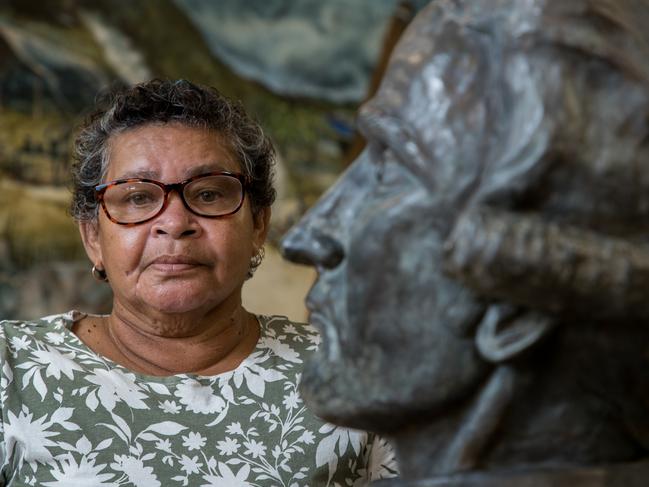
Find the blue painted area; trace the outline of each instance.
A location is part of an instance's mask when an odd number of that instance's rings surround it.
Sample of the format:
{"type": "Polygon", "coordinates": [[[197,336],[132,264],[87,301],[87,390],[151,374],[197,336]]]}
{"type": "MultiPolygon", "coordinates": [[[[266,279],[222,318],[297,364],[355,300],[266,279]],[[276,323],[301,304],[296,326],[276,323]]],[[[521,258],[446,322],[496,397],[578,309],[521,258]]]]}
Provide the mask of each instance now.
{"type": "MultiPolygon", "coordinates": [[[[370,77],[379,55],[385,30],[399,0],[263,0],[218,0],[175,0],[176,4],[185,12],[202,34],[214,54],[240,75],[257,81],[281,95],[310,97],[337,102],[359,102],[365,94],[370,77]]],[[[415,0],[411,4],[420,7],[427,1],[415,0]]]]}

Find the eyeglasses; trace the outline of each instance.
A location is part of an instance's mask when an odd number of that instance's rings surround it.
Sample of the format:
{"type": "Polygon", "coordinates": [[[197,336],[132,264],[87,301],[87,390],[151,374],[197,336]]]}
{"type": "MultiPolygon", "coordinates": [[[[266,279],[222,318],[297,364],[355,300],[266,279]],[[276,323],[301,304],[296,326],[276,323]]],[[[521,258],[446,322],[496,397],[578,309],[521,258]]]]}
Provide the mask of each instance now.
{"type": "Polygon", "coordinates": [[[242,207],[245,191],[249,184],[248,178],[240,174],[227,172],[209,172],[177,183],[167,184],[150,179],[134,178],[117,180],[95,186],[96,196],[106,215],[112,222],[122,225],[134,225],[146,222],[160,215],[168,205],[170,192],[176,190],[186,208],[191,212],[202,217],[215,218],[234,214],[242,207]]]}

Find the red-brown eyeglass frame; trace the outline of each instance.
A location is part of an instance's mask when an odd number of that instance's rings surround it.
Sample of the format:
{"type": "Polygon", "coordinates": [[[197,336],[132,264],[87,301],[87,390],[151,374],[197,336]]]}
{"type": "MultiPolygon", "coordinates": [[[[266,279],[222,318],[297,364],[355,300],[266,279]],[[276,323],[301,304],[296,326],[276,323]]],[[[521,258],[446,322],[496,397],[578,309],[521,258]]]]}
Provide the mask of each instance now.
{"type": "Polygon", "coordinates": [[[125,226],[133,226],[145,223],[157,217],[165,210],[168,205],[169,198],[168,197],[171,191],[176,190],[186,209],[195,215],[207,218],[220,218],[234,214],[239,211],[243,204],[250,184],[250,179],[243,174],[224,171],[215,171],[198,175],[176,183],[166,184],[152,179],[142,178],[130,178],[115,180],[95,186],[96,198],[101,205],[107,218],[114,223],[125,226]],[[109,187],[130,182],[143,182],[155,184],[163,190],[164,194],[164,198],[163,203],[159,211],[147,219],[141,221],[128,223],[118,221],[111,216],[105,204],[104,197],[105,192],[109,187]],[[225,176],[234,178],[238,180],[242,187],[242,192],[241,199],[237,207],[232,211],[228,213],[220,215],[204,215],[199,213],[192,209],[186,201],[183,193],[186,185],[196,180],[211,176],[225,176]]]}

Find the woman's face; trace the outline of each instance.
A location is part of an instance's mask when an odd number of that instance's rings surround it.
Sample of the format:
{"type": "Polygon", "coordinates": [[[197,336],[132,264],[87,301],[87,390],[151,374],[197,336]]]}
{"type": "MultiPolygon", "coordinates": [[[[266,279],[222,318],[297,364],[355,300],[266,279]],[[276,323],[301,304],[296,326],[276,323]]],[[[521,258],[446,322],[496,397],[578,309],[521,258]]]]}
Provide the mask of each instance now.
{"type": "MultiPolygon", "coordinates": [[[[111,222],[100,209],[97,222],[81,223],[81,234],[89,256],[94,264],[105,269],[114,294],[114,304],[136,313],[152,316],[192,313],[205,314],[218,308],[235,309],[240,305],[240,292],[250,266],[250,259],[262,245],[266,236],[269,210],[264,211],[254,219],[248,197],[240,210],[232,215],[218,218],[208,218],[195,215],[185,208],[177,192],[172,191],[166,209],[154,219],[134,226],[124,226],[111,222]]],[[[214,131],[175,124],[142,126],[114,136],[109,140],[109,165],[105,181],[137,177],[153,179],[165,183],[173,183],[211,171],[241,172],[241,168],[235,156],[214,131]]]]}

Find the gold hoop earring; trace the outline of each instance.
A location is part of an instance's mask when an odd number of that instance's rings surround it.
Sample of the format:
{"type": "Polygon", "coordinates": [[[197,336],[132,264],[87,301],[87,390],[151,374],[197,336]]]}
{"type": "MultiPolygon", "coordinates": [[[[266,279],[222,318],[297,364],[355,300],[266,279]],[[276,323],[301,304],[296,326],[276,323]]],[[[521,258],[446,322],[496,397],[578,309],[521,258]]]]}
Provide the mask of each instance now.
{"type": "Polygon", "coordinates": [[[95,265],[94,264],[91,270],[91,273],[94,279],[100,282],[107,282],[108,280],[107,275],[104,269],[100,269],[95,265]]]}
{"type": "Polygon", "coordinates": [[[251,267],[255,268],[259,266],[262,262],[265,256],[265,248],[261,247],[257,252],[251,259],[251,267]]]}
{"type": "Polygon", "coordinates": [[[248,278],[252,277],[257,268],[262,262],[265,256],[265,248],[261,247],[254,256],[251,257],[250,263],[250,267],[248,273],[248,278]]]}

